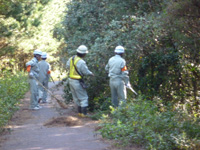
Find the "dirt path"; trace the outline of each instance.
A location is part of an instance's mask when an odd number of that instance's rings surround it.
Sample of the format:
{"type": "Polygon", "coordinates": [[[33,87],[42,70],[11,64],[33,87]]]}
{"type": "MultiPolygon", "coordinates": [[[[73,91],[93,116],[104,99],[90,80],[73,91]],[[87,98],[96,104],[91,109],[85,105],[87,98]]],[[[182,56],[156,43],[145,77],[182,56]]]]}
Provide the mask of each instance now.
{"type": "MultiPolygon", "coordinates": [[[[84,119],[76,117],[75,109],[72,104],[66,109],[60,109],[56,101],[48,97],[49,103],[45,104],[42,104],[42,109],[36,111],[28,110],[30,93],[28,92],[25,96],[20,107],[20,110],[16,112],[9,124],[8,128],[11,132],[1,136],[0,150],[105,150],[109,149],[110,145],[102,141],[101,138],[94,133],[94,129],[96,125],[96,122],[89,119],[84,119]]],[[[60,100],[61,98],[63,87],[59,87],[54,93],[60,100]]],[[[50,83],[50,88],[54,84],[50,83]]]]}

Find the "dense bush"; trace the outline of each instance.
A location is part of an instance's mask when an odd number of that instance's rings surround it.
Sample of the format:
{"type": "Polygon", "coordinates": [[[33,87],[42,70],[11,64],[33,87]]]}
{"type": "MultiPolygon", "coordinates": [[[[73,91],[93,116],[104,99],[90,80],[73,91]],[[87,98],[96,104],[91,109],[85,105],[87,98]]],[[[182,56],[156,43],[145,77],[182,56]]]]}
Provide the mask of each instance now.
{"type": "Polygon", "coordinates": [[[117,143],[121,145],[127,145],[135,144],[140,145],[146,149],[157,150],[172,150],[174,149],[179,150],[198,149],[200,137],[200,125],[199,127],[200,119],[198,118],[188,118],[184,113],[176,111],[172,111],[166,106],[162,106],[162,102],[156,103],[148,100],[144,100],[140,97],[133,103],[129,103],[116,109],[111,107],[111,115],[104,115],[102,121],[100,132],[104,138],[112,139],[116,140],[117,143]]]}
{"type": "Polygon", "coordinates": [[[63,23],[62,33],[67,44],[66,48],[61,50],[66,60],[77,52],[75,51],[79,45],[84,44],[90,49],[85,59],[89,68],[96,76],[87,80],[90,85],[88,92],[90,104],[90,109],[97,110],[96,118],[100,117],[100,114],[105,113],[109,114],[107,111],[110,104],[110,93],[107,74],[104,69],[109,58],[115,54],[113,52],[116,45],[123,45],[125,48],[125,58],[127,62],[127,66],[130,73],[130,80],[135,90],[142,95],[146,100],[133,101],[130,94],[128,105],[117,109],[113,109],[110,117],[106,118],[100,133],[105,137],[115,139],[128,143],[134,143],[144,145],[148,149],[162,149],[166,150],[177,149],[195,149],[199,139],[199,86],[200,72],[199,67],[200,41],[199,14],[200,2],[197,0],[167,0],[163,1],[159,0],[128,0],[124,1],[114,0],[104,0],[100,1],[96,0],[72,0],[67,6],[68,10],[63,23]],[[157,103],[162,98],[162,106],[157,103]]]}
{"type": "Polygon", "coordinates": [[[0,131],[2,131],[2,127],[9,121],[13,114],[17,109],[20,102],[19,99],[21,99],[27,91],[29,89],[28,86],[27,78],[24,74],[24,73],[19,72],[15,74],[7,73],[2,73],[0,77],[0,116],[0,131]]]}
{"type": "Polygon", "coordinates": [[[139,91],[149,99],[153,100],[154,97],[160,97],[166,105],[168,102],[181,103],[183,104],[190,100],[190,109],[198,108],[198,88],[200,74],[199,67],[199,30],[199,11],[200,5],[199,1],[195,0],[190,1],[186,0],[179,0],[175,1],[167,0],[163,1],[159,0],[154,0],[150,1],[146,0],[129,0],[125,1],[113,0],[105,0],[101,1],[95,0],[72,0],[67,6],[68,10],[65,18],[63,22],[64,28],[61,29],[66,42],[67,47],[61,50],[65,60],[76,53],[74,52],[80,44],[85,44],[89,49],[89,53],[85,59],[90,69],[95,73],[96,77],[95,81],[89,81],[91,86],[88,90],[89,97],[92,100],[104,93],[108,84],[107,74],[104,70],[105,65],[110,57],[114,55],[114,47],[120,44],[124,46],[126,51],[124,57],[127,62],[127,66],[130,73],[130,79],[134,88],[139,91]]]}

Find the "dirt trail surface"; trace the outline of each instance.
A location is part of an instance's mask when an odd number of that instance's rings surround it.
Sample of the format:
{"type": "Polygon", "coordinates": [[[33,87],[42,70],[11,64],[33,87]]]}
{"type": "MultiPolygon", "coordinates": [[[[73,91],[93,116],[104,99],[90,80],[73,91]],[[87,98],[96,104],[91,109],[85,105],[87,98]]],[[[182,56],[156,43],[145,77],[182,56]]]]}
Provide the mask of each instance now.
{"type": "MultiPolygon", "coordinates": [[[[41,105],[43,108],[39,110],[29,110],[30,92],[28,92],[22,100],[22,104],[20,106],[20,110],[16,112],[9,124],[8,129],[12,131],[2,136],[1,135],[0,150],[105,150],[109,149],[110,145],[102,141],[99,135],[97,136],[94,131],[96,125],[96,122],[88,118],[84,119],[77,117],[73,104],[69,105],[67,109],[63,109],[59,107],[55,100],[50,97],[47,98],[49,102],[41,105]]],[[[53,88],[54,84],[50,82],[49,87],[53,89],[55,96],[61,99],[61,95],[63,94],[63,87],[60,85],[59,89],[53,88]]]]}

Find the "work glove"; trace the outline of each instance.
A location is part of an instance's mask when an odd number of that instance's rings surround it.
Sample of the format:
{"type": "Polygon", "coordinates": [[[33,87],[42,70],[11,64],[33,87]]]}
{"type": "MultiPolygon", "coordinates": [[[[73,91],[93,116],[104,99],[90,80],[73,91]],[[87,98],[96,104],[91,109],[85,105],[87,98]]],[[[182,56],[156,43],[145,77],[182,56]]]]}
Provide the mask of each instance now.
{"type": "Polygon", "coordinates": [[[34,76],[32,72],[30,72],[29,75],[29,77],[33,78],[34,76]]]}
{"type": "Polygon", "coordinates": [[[31,69],[31,65],[27,66],[27,70],[29,73],[31,69]]]}
{"type": "Polygon", "coordinates": [[[131,91],[137,95],[139,95],[137,93],[132,87],[129,81],[125,86],[126,86],[126,88],[131,90],[131,91]]]}
{"type": "Polygon", "coordinates": [[[130,89],[131,87],[131,85],[129,81],[126,85],[126,87],[130,89]]]}

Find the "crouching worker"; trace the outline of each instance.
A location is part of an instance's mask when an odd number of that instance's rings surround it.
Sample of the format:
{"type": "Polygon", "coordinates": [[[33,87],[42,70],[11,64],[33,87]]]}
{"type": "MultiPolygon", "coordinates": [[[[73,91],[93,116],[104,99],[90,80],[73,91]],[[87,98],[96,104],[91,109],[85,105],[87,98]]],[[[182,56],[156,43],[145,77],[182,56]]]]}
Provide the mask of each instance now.
{"type": "Polygon", "coordinates": [[[40,81],[39,88],[39,104],[42,99],[42,103],[47,103],[47,96],[48,84],[50,76],[51,71],[50,70],[50,65],[47,61],[46,63],[47,55],[47,53],[45,52],[43,52],[41,57],[42,59],[39,63],[39,65],[38,63],[40,69],[39,76],[39,83],[40,81]]]}
{"type": "Polygon", "coordinates": [[[84,60],[83,59],[86,55],[88,52],[88,50],[86,46],[82,45],[80,46],[79,46],[77,50],[77,55],[76,55],[72,57],[67,61],[66,68],[70,70],[69,73],[69,81],[70,89],[72,93],[72,96],[74,101],[77,106],[78,110],[78,115],[82,117],[83,117],[87,116],[88,98],[88,96],[85,88],[80,82],[83,77],[83,76],[88,75],[94,76],[94,75],[88,68],[84,60]]]}
{"type": "Polygon", "coordinates": [[[29,80],[31,96],[30,101],[30,109],[37,110],[41,108],[38,103],[38,85],[37,81],[39,78],[39,69],[38,62],[41,58],[42,52],[39,50],[35,50],[33,54],[34,54],[34,58],[30,61],[26,63],[27,70],[29,74],[29,80]]]}

